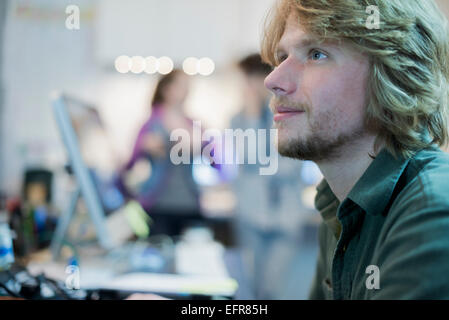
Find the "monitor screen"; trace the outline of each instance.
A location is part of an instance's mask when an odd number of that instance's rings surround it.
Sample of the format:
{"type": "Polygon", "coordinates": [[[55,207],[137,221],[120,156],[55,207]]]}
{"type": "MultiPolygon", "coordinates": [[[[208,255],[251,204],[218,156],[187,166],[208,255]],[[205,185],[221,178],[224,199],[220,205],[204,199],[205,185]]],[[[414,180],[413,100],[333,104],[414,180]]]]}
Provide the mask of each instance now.
{"type": "Polygon", "coordinates": [[[92,177],[106,213],[113,211],[120,207],[124,203],[124,199],[122,195],[114,185],[114,180],[120,165],[117,160],[118,158],[115,153],[112,142],[108,135],[106,128],[97,109],[93,106],[89,104],[70,97],[65,97],[65,100],[68,114],[77,139],[82,159],[92,177]]]}

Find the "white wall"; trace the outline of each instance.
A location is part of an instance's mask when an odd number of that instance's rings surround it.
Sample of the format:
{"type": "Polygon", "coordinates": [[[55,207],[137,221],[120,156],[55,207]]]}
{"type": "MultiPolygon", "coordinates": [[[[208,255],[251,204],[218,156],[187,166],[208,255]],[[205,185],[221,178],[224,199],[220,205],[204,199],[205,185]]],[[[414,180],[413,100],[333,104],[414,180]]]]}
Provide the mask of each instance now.
{"type": "Polygon", "coordinates": [[[128,1],[116,0],[99,0],[96,57],[103,63],[108,63],[121,54],[134,55],[152,55],[158,57],[166,54],[180,64],[188,56],[200,57],[207,56],[213,59],[219,67],[229,62],[230,58],[240,57],[241,54],[258,49],[259,45],[258,33],[261,19],[274,1],[272,0],[136,0],[128,1]]]}
{"type": "MultiPolygon", "coordinates": [[[[92,21],[86,21],[80,31],[73,32],[65,29],[65,6],[73,1],[59,1],[41,0],[39,1],[10,1],[5,32],[3,51],[3,78],[5,91],[2,130],[1,168],[4,172],[2,185],[7,191],[19,191],[22,169],[25,165],[35,163],[51,164],[53,158],[60,158],[63,153],[50,109],[49,94],[53,89],[87,91],[97,71],[91,53],[92,21]]],[[[92,10],[92,5],[87,1],[78,1],[82,10],[92,10]]]]}
{"type": "MultiPolygon", "coordinates": [[[[3,46],[4,42],[3,40],[6,21],[6,13],[8,4],[7,0],[4,1],[0,2],[0,75],[4,74],[3,73],[3,46]]],[[[3,76],[0,80],[0,129],[1,129],[3,121],[3,110],[4,108],[3,103],[4,97],[3,76]]],[[[2,137],[3,131],[0,130],[0,151],[2,150],[2,145],[3,141],[2,137]]],[[[0,164],[0,181],[2,181],[2,177],[4,173],[0,164]]]]}

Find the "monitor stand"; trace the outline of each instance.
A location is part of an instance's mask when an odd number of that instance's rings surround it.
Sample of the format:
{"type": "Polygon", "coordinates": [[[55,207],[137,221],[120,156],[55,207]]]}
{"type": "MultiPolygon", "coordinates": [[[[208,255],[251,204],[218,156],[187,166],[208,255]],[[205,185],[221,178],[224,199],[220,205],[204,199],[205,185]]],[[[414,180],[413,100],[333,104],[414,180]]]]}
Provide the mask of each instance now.
{"type": "MultiPolygon", "coordinates": [[[[81,188],[78,186],[74,192],[72,193],[69,205],[60,217],[52,240],[50,248],[52,255],[53,259],[56,260],[60,257],[60,253],[67,234],[68,229],[73,218],[75,216],[77,204],[81,196],[81,188]]],[[[104,228],[104,224],[102,223],[99,225],[96,223],[94,217],[91,216],[91,218],[94,222],[98,238],[101,246],[105,249],[111,249],[112,247],[111,242],[109,241],[107,232],[104,228]]]]}

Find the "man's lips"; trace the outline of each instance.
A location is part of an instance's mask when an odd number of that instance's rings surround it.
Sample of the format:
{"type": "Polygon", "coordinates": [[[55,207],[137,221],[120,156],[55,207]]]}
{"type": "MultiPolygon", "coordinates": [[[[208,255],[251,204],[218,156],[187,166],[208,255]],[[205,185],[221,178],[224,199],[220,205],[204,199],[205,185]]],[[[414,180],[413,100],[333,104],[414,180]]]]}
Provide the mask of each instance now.
{"type": "Polygon", "coordinates": [[[279,106],[275,107],[274,121],[276,122],[296,115],[301,114],[305,112],[304,110],[300,110],[296,108],[287,107],[283,106],[279,106]]]}

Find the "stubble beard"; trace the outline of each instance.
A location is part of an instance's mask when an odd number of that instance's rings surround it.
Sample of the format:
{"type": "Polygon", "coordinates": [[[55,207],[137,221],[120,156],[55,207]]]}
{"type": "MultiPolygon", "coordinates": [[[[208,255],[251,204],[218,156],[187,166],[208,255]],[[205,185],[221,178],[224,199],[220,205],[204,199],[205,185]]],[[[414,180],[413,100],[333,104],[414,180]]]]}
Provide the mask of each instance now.
{"type": "MultiPolygon", "coordinates": [[[[324,114],[319,121],[313,122],[307,113],[310,132],[306,137],[296,136],[287,138],[287,141],[282,141],[278,140],[278,151],[280,155],[295,159],[304,160],[308,160],[316,162],[332,160],[340,156],[343,151],[345,146],[350,144],[362,137],[365,133],[365,129],[362,124],[357,128],[349,132],[344,132],[334,136],[329,133],[325,135],[326,128],[332,115],[328,114],[324,114]]],[[[282,125],[277,130],[283,130],[282,125]]]]}

